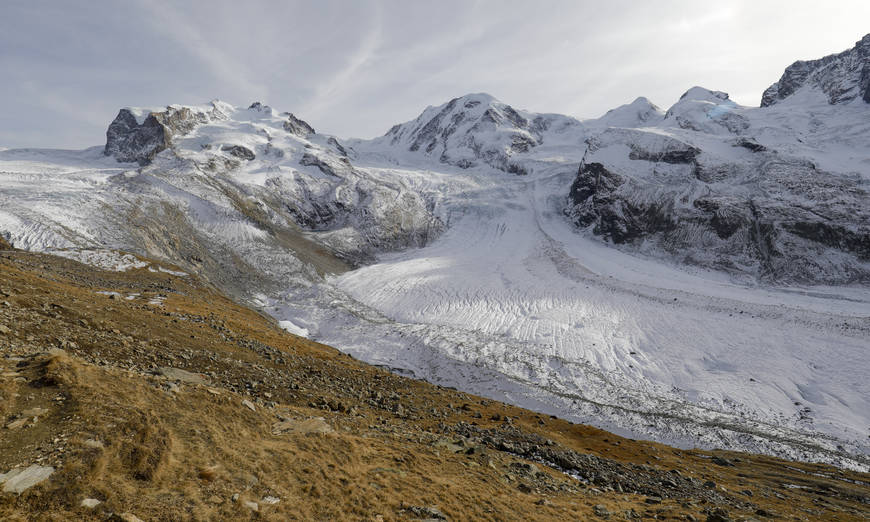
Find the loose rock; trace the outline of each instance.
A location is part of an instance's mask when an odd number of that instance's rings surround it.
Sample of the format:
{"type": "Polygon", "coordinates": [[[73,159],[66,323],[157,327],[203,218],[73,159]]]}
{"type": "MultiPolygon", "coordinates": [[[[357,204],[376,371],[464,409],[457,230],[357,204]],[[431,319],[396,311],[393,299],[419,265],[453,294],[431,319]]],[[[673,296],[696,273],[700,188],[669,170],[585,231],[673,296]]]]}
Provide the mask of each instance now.
{"type": "Polygon", "coordinates": [[[23,469],[17,468],[12,470],[4,474],[0,474],[0,484],[3,484],[3,491],[19,494],[31,487],[44,481],[54,472],[54,468],[41,466],[35,464],[23,469]]]}
{"type": "Polygon", "coordinates": [[[101,501],[97,499],[91,498],[86,498],[81,501],[80,505],[83,507],[91,509],[95,507],[101,503],[101,501]]]}

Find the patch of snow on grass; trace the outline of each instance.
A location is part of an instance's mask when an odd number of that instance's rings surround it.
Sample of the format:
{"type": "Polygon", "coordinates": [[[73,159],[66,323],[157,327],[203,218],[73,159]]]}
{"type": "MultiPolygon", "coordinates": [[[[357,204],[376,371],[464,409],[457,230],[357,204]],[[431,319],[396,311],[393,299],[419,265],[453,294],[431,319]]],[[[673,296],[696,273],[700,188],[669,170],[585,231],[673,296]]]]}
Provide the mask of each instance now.
{"type": "Polygon", "coordinates": [[[104,270],[111,271],[122,272],[146,267],[149,263],[141,260],[134,255],[121,253],[113,250],[50,250],[45,253],[69,259],[104,270]]]}
{"type": "Polygon", "coordinates": [[[288,320],[282,320],[277,324],[283,329],[295,335],[308,338],[309,334],[308,330],[299,326],[288,320]]]}

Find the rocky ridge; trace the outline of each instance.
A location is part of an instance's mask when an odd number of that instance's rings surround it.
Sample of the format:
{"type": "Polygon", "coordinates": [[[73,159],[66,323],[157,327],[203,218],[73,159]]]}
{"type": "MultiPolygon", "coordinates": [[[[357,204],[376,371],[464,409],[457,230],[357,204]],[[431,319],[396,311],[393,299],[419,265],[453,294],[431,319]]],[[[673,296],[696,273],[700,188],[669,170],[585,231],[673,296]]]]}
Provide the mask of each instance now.
{"type": "Polygon", "coordinates": [[[838,54],[833,54],[816,60],[798,61],[788,67],[780,79],[763,92],[761,107],[771,106],[791,96],[804,87],[823,93],[829,104],[842,104],[858,99],[870,104],[870,33],[858,41],[853,48],[838,54]]]}
{"type": "MultiPolygon", "coordinates": [[[[284,248],[306,242],[299,232],[306,231],[316,235],[319,245],[304,248],[326,250],[350,264],[357,264],[370,259],[375,253],[423,244],[439,233],[442,227],[429,201],[396,183],[390,184],[374,180],[353,165],[343,145],[333,137],[317,134],[309,124],[290,113],[279,113],[258,101],[246,108],[236,108],[216,100],[205,106],[169,106],[164,110],[122,109],[109,127],[104,153],[120,162],[139,163],[138,176],[116,179],[116,184],[147,198],[139,205],[154,201],[150,213],[164,214],[166,202],[177,198],[176,187],[193,196],[201,204],[216,205],[218,212],[250,229],[253,234],[274,238],[277,247],[284,248]]],[[[170,257],[182,263],[186,257],[171,252],[151,250],[150,254],[170,257]]],[[[223,242],[219,250],[227,248],[226,238],[201,238],[202,243],[223,242]]],[[[167,219],[157,219],[151,223],[161,226],[167,219]]]]}
{"type": "Polygon", "coordinates": [[[726,93],[695,87],[686,92],[664,116],[650,125],[639,122],[634,129],[604,128],[586,136],[586,151],[568,195],[566,213],[575,224],[610,242],[656,257],[727,272],[737,277],[775,283],[822,284],[867,284],[870,280],[870,195],[865,170],[867,141],[856,138],[868,127],[862,114],[870,114],[865,104],[846,106],[845,102],[863,97],[870,77],[870,34],[849,51],[810,62],[798,62],[788,68],[780,81],[766,90],[761,109],[742,107],[731,101],[726,93]],[[824,92],[829,109],[818,109],[803,97],[782,108],[779,103],[804,87],[813,92],[824,92]],[[839,161],[853,153],[848,164],[839,161]]]}

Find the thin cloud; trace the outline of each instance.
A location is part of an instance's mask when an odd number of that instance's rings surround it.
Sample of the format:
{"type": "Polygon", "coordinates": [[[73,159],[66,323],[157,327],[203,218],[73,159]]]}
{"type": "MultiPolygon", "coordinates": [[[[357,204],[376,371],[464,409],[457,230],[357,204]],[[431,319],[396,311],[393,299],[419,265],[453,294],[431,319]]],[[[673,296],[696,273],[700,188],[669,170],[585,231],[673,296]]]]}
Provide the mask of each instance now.
{"type": "Polygon", "coordinates": [[[253,81],[253,76],[242,61],[231,53],[222,51],[220,42],[206,39],[196,26],[202,21],[189,17],[169,3],[158,0],[141,0],[138,5],[152,17],[151,21],[155,31],[165,34],[177,42],[179,48],[195,56],[220,82],[216,90],[230,90],[256,99],[266,90],[253,81]]]}
{"type": "Polygon", "coordinates": [[[381,2],[376,2],[372,11],[372,18],[368,30],[364,35],[361,42],[344,67],[335,73],[321,85],[317,86],[315,93],[303,106],[302,112],[307,115],[318,115],[330,104],[343,95],[353,90],[353,77],[364,67],[368,64],[377,51],[382,41],[383,24],[383,8],[381,2]]]}
{"type": "Polygon", "coordinates": [[[845,0],[833,5],[795,0],[785,9],[781,3],[763,0],[739,0],[716,6],[685,0],[664,0],[652,3],[612,0],[605,4],[550,0],[532,9],[522,0],[444,0],[435,7],[426,3],[391,0],[252,1],[242,7],[227,0],[194,0],[178,3],[161,0],[136,0],[131,4],[94,0],[79,6],[68,3],[8,0],[0,18],[0,67],[10,79],[0,83],[0,115],[4,128],[0,146],[89,146],[101,142],[107,125],[121,106],[203,102],[215,96],[240,106],[255,100],[300,114],[321,131],[345,137],[374,137],[399,122],[414,118],[425,108],[470,92],[488,92],[517,107],[540,112],[557,112],[585,119],[644,95],[666,108],[693,84],[729,92],[738,103],[756,105],[763,91],[795,60],[816,58],[846,49],[868,32],[870,1],[845,0]]]}

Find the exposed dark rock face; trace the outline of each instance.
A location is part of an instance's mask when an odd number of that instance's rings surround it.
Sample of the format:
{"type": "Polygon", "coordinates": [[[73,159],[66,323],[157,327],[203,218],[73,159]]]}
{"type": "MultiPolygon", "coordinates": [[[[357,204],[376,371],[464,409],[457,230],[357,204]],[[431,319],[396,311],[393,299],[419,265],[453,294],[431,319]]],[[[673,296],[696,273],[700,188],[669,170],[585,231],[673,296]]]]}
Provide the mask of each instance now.
{"type": "Polygon", "coordinates": [[[662,162],[672,164],[695,164],[695,158],[700,154],[701,150],[690,146],[684,149],[678,150],[670,150],[650,152],[638,147],[632,147],[629,158],[633,160],[643,160],[655,162],[662,162]]]}
{"type": "Polygon", "coordinates": [[[222,150],[237,158],[242,159],[248,161],[255,159],[255,155],[253,151],[252,151],[246,147],[239,145],[233,145],[229,146],[223,146],[222,150]]]}
{"type": "Polygon", "coordinates": [[[785,224],[788,231],[796,235],[827,246],[841,250],[854,253],[861,259],[870,261],[870,233],[866,230],[850,230],[844,226],[823,221],[797,221],[785,224]]]}
{"type": "Polygon", "coordinates": [[[327,144],[333,147],[337,152],[343,156],[347,156],[347,151],[333,136],[327,139],[327,144]]]}
{"type": "Polygon", "coordinates": [[[701,155],[639,155],[631,158],[661,165],[668,159],[677,164],[690,158],[693,163],[666,180],[637,178],[634,171],[618,172],[596,161],[582,164],[570,189],[566,213],[578,227],[589,228],[592,233],[616,244],[630,244],[649,253],[659,253],[686,263],[710,267],[770,282],[807,283],[870,283],[870,198],[857,178],[818,171],[811,163],[785,159],[760,151],[765,160],[751,166],[729,165],[709,166],[700,161],[701,155]],[[692,173],[716,168],[724,178],[714,181],[701,179],[692,173]],[[741,184],[746,190],[734,190],[730,184],[741,184]]]}
{"type": "Polygon", "coordinates": [[[149,163],[153,156],[168,147],[168,140],[164,128],[155,117],[149,115],[143,123],[139,124],[133,114],[128,109],[122,109],[107,129],[107,142],[103,153],[108,156],[113,156],[120,162],[137,162],[143,165],[149,163]]]}
{"type": "Polygon", "coordinates": [[[819,90],[826,95],[830,104],[844,103],[859,98],[870,104],[870,33],[858,41],[852,49],[811,61],[798,61],[786,68],[780,80],[769,87],[763,94],[761,102],[762,107],[770,106],[788,97],[804,86],[809,86],[819,90]]]}
{"type": "Polygon", "coordinates": [[[330,157],[321,156],[310,153],[305,153],[299,161],[300,164],[306,166],[315,166],[322,172],[330,176],[339,177],[343,174],[351,170],[351,165],[345,156],[338,159],[330,157]]]}
{"type": "Polygon", "coordinates": [[[283,125],[284,129],[298,136],[305,138],[315,133],[314,128],[304,121],[296,117],[291,113],[285,113],[288,117],[287,121],[283,125]]]}
{"type": "Polygon", "coordinates": [[[668,211],[657,204],[639,205],[626,199],[619,197],[618,193],[625,181],[622,177],[608,170],[600,163],[581,164],[577,177],[572,185],[569,198],[572,209],[571,215],[577,225],[583,227],[593,225],[593,233],[617,243],[627,243],[652,233],[668,231],[674,227],[669,218],[668,211]]]}
{"type": "Polygon", "coordinates": [[[172,139],[186,134],[193,130],[196,126],[207,122],[220,114],[216,107],[208,113],[194,110],[188,107],[167,107],[165,111],[150,113],[140,125],[131,109],[121,109],[107,131],[107,141],[103,154],[114,157],[120,162],[137,162],[141,165],[148,165],[155,155],[172,146],[172,139]]]}
{"type": "Polygon", "coordinates": [[[744,147],[752,152],[762,152],[767,150],[767,148],[757,142],[755,139],[746,137],[741,137],[734,141],[734,146],[744,147]]]}

